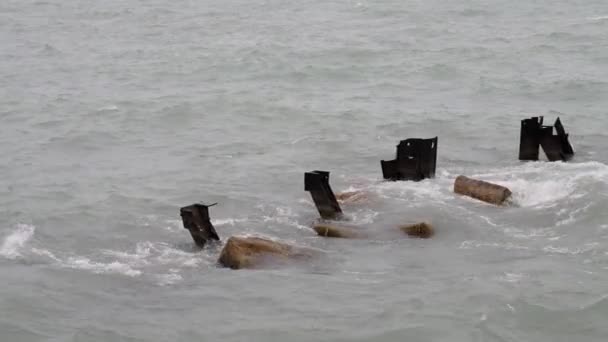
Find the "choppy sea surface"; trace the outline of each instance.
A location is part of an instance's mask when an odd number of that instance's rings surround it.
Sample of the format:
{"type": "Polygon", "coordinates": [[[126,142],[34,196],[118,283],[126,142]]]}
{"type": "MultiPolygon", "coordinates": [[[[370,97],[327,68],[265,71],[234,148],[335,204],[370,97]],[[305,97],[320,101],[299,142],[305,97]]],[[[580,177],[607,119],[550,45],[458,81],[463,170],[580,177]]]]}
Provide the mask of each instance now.
{"type": "Polygon", "coordinates": [[[608,2],[596,0],[516,1],[279,0],[169,1],[2,0],[0,10],[0,342],[153,341],[606,341],[608,337],[608,114],[608,2]],[[321,257],[308,263],[253,271],[232,271],[215,266],[219,248],[197,250],[181,224],[178,208],[195,202],[220,203],[210,213],[221,237],[241,234],[263,236],[319,250],[321,257]],[[369,194],[365,202],[342,205],[351,223],[379,233],[366,240],[330,240],[317,237],[309,226],[319,216],[303,186],[303,172],[318,169],[330,171],[333,190],[364,190],[369,194]],[[524,162],[517,161],[520,119],[543,114],[549,123],[561,116],[577,154],[570,163],[524,162]],[[399,139],[439,137],[437,178],[420,182],[382,182],[379,160],[392,158],[399,139]],[[499,208],[452,194],[452,183],[460,173],[507,186],[514,192],[513,206],[499,208]],[[399,223],[432,221],[437,234],[429,240],[410,239],[395,232],[399,223]]]}

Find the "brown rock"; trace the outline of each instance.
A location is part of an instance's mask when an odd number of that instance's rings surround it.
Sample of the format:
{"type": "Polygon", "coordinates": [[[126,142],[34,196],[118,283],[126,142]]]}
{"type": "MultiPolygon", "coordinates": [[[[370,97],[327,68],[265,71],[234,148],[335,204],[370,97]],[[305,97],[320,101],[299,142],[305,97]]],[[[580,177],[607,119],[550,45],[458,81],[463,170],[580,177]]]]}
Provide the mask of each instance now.
{"type": "Polygon", "coordinates": [[[231,237],[227,242],[222,251],[219,258],[218,263],[222,265],[233,269],[254,268],[262,266],[267,261],[283,261],[310,256],[310,254],[300,248],[286,244],[267,239],[255,237],[231,237]]]}
{"type": "Polygon", "coordinates": [[[411,237],[428,238],[432,237],[434,234],[434,230],[432,226],[428,223],[422,222],[423,223],[418,223],[406,225],[399,227],[399,229],[411,237]]]}
{"type": "Polygon", "coordinates": [[[358,238],[363,237],[363,235],[351,228],[322,223],[318,223],[313,226],[313,230],[315,230],[319,236],[335,238],[358,238]]]}
{"type": "Polygon", "coordinates": [[[497,205],[502,205],[510,197],[512,193],[508,188],[498,185],[479,180],[472,179],[464,176],[460,176],[456,178],[454,185],[454,192],[463,195],[467,196],[489,203],[497,205]]]}

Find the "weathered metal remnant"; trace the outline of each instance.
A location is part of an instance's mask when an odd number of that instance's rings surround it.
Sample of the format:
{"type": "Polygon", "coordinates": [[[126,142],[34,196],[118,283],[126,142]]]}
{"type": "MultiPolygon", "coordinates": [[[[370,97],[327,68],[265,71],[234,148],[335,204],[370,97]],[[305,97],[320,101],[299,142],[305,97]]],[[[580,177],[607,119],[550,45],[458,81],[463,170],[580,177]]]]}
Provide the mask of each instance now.
{"type": "Polygon", "coordinates": [[[472,179],[464,176],[460,176],[456,178],[454,185],[454,192],[463,195],[467,196],[486,202],[497,205],[502,205],[513,193],[506,187],[494,184],[479,180],[472,179]]]}
{"type": "Polygon", "coordinates": [[[210,220],[208,208],[217,204],[217,203],[211,205],[197,204],[193,204],[189,206],[183,207],[180,210],[180,215],[182,219],[184,228],[188,229],[196,245],[200,247],[204,247],[208,241],[219,241],[220,239],[210,220]]]}
{"type": "Polygon", "coordinates": [[[553,126],[549,126],[543,125],[543,116],[521,120],[521,126],[519,160],[535,161],[539,160],[539,147],[541,145],[549,161],[566,161],[571,159],[574,155],[574,151],[569,141],[569,134],[566,133],[559,117],[553,126]],[[554,126],[557,135],[552,134],[554,126]]]}
{"type": "MultiPolygon", "coordinates": [[[[314,253],[310,250],[289,245],[268,239],[253,237],[230,237],[221,252],[217,264],[234,269],[261,267],[268,262],[274,262],[288,260],[301,259],[305,257],[311,257],[314,253]]],[[[210,241],[220,241],[219,237],[210,220],[208,208],[214,205],[195,204],[180,208],[180,214],[185,228],[189,230],[196,245],[202,248],[210,241]]]]}
{"type": "Polygon", "coordinates": [[[428,238],[432,237],[434,234],[434,229],[431,224],[424,222],[419,223],[411,224],[400,226],[399,229],[411,237],[428,238]]]}
{"type": "Polygon", "coordinates": [[[364,237],[364,234],[350,227],[340,226],[332,224],[322,223],[317,223],[313,225],[313,229],[318,235],[323,237],[338,238],[360,238],[364,237]]]}
{"type": "Polygon", "coordinates": [[[306,259],[312,257],[314,253],[310,250],[267,239],[256,237],[233,237],[228,240],[221,253],[218,262],[221,265],[233,269],[256,268],[262,267],[270,263],[285,262],[291,260],[297,260],[306,259]]]}
{"type": "Polygon", "coordinates": [[[381,160],[381,165],[384,178],[388,180],[404,180],[419,181],[427,178],[431,178],[435,177],[437,152],[438,137],[430,139],[409,139],[401,141],[397,147],[396,159],[388,161],[381,160]]]}
{"type": "Polygon", "coordinates": [[[342,211],[332,190],[329,184],[329,172],[325,171],[313,171],[305,173],[305,191],[309,191],[316,206],[320,214],[323,219],[338,219],[342,217],[342,211]]]}

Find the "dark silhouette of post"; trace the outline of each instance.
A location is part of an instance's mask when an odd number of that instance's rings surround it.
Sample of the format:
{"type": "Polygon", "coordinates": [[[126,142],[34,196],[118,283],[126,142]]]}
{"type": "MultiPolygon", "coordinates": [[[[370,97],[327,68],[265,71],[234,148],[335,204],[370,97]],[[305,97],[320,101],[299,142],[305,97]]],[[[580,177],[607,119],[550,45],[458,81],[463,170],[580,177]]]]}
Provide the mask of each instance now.
{"type": "Polygon", "coordinates": [[[558,160],[566,161],[570,160],[574,155],[574,151],[569,141],[569,135],[565,131],[560,119],[558,118],[554,125],[557,135],[553,135],[552,126],[545,130],[543,132],[540,143],[547,157],[550,161],[560,161],[558,160]]]}
{"type": "Polygon", "coordinates": [[[559,117],[553,126],[549,126],[543,125],[543,116],[521,120],[521,126],[520,141],[519,160],[534,161],[539,160],[539,147],[542,147],[549,161],[568,161],[573,157],[574,151],[569,141],[569,136],[566,132],[559,117]],[[554,126],[557,135],[553,134],[554,126]]]}
{"type": "Polygon", "coordinates": [[[543,121],[543,117],[531,117],[533,118],[521,120],[521,125],[520,142],[519,159],[521,160],[526,160],[535,161],[539,159],[540,133],[543,121]]]}
{"type": "Polygon", "coordinates": [[[180,215],[182,219],[184,228],[188,229],[196,245],[200,247],[204,247],[208,241],[219,241],[220,239],[210,220],[208,208],[217,204],[217,203],[211,205],[197,204],[193,204],[189,206],[183,207],[180,210],[180,215]]]}
{"type": "Polygon", "coordinates": [[[313,200],[320,214],[323,219],[338,219],[342,217],[342,211],[332,190],[329,184],[329,172],[322,171],[305,172],[305,191],[310,192],[313,200]]]}
{"type": "Polygon", "coordinates": [[[430,139],[409,139],[401,141],[397,147],[396,159],[388,161],[381,160],[381,165],[384,179],[391,180],[404,180],[419,181],[428,178],[432,178],[435,176],[436,168],[438,137],[430,139]]]}

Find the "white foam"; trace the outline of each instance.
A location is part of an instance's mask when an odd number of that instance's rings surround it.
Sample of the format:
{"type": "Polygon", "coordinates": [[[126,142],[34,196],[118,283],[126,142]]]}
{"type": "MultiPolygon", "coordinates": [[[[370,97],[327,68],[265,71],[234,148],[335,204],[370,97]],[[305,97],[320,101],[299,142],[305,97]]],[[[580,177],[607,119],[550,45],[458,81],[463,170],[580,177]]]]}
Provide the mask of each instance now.
{"type": "Polygon", "coordinates": [[[564,200],[581,198],[587,195],[583,186],[587,183],[606,183],[608,179],[608,166],[600,162],[566,163],[535,162],[537,163],[526,163],[516,166],[490,170],[486,172],[472,175],[473,177],[508,187],[513,193],[513,202],[520,207],[534,207],[545,208],[554,207],[564,200]]]}
{"type": "Polygon", "coordinates": [[[183,229],[182,226],[183,222],[180,220],[167,220],[164,222],[168,224],[169,225],[165,227],[166,230],[171,231],[180,231],[183,229]]]}
{"type": "Polygon", "coordinates": [[[604,15],[602,16],[588,17],[587,20],[593,21],[597,21],[608,20],[608,15],[604,15]]]}
{"type": "Polygon", "coordinates": [[[86,257],[78,256],[71,256],[64,259],[58,257],[49,250],[43,249],[32,248],[32,253],[37,255],[46,257],[54,261],[57,266],[64,268],[76,269],[89,271],[98,274],[120,274],[132,277],[136,277],[141,275],[142,271],[135,269],[129,264],[116,261],[106,263],[100,262],[95,262],[86,257]]]}
{"type": "Polygon", "coordinates": [[[524,278],[524,274],[518,273],[513,273],[505,272],[504,275],[499,278],[502,281],[512,283],[517,283],[521,281],[524,278]]]}
{"type": "Polygon", "coordinates": [[[294,213],[290,207],[277,207],[273,209],[275,210],[276,214],[270,216],[266,215],[262,216],[263,222],[274,222],[279,224],[292,226],[296,228],[306,230],[311,228],[300,224],[296,221],[299,215],[294,213]]]}
{"type": "Polygon", "coordinates": [[[131,277],[135,277],[140,276],[142,272],[133,268],[129,265],[124,263],[117,262],[117,261],[108,263],[96,262],[91,261],[89,258],[83,257],[68,257],[67,260],[61,263],[61,266],[69,268],[85,270],[100,274],[113,273],[126,275],[131,277]]]}
{"type": "Polygon", "coordinates": [[[375,191],[379,197],[400,200],[408,200],[412,205],[416,205],[419,203],[423,206],[428,201],[443,203],[453,198],[450,187],[452,180],[444,178],[440,178],[432,180],[424,180],[420,182],[412,182],[408,181],[400,182],[383,182],[369,189],[375,191]],[[422,199],[422,201],[410,201],[411,198],[418,199],[422,199]]]}
{"type": "MultiPolygon", "coordinates": [[[[555,226],[560,226],[574,223],[577,219],[577,215],[581,213],[584,213],[590,208],[591,204],[588,204],[583,207],[572,211],[568,213],[568,217],[557,222],[555,226]]],[[[561,211],[559,215],[561,216],[561,211]]]]}
{"type": "Polygon", "coordinates": [[[101,107],[97,110],[102,111],[116,111],[120,108],[118,106],[114,105],[109,105],[101,107]]]}
{"type": "Polygon", "coordinates": [[[375,218],[379,216],[380,213],[376,211],[370,210],[363,210],[359,211],[350,213],[347,215],[353,223],[360,224],[372,224],[375,220],[375,218]]]}
{"type": "MultiPolygon", "coordinates": [[[[212,219],[211,221],[214,226],[234,226],[240,223],[244,223],[250,220],[247,218],[227,218],[223,219],[212,219]]],[[[169,225],[164,228],[169,231],[183,231],[183,222],[180,220],[166,220],[165,223],[169,225]]]]}
{"type": "Polygon", "coordinates": [[[196,267],[201,261],[200,254],[188,252],[173,248],[171,245],[160,242],[155,242],[146,241],[137,243],[134,252],[107,250],[101,251],[106,255],[114,257],[123,262],[133,267],[143,267],[153,265],[173,265],[187,267],[196,267]]]}
{"type": "Polygon", "coordinates": [[[239,218],[241,219],[235,218],[228,218],[224,219],[213,219],[212,221],[213,225],[218,226],[228,225],[233,226],[237,223],[247,222],[248,220],[244,218],[239,218]]]}
{"type": "Polygon", "coordinates": [[[523,179],[518,179],[511,181],[503,181],[498,183],[509,188],[513,192],[512,201],[521,207],[551,207],[555,205],[557,201],[568,197],[575,189],[569,184],[565,184],[560,180],[531,181],[523,179]]]}
{"type": "Polygon", "coordinates": [[[544,252],[556,254],[561,254],[576,255],[585,253],[593,251],[600,244],[596,243],[587,243],[581,248],[556,247],[551,245],[544,247],[543,250],[544,252]]]}
{"type": "Polygon", "coordinates": [[[493,222],[490,218],[486,216],[480,215],[479,218],[485,221],[490,225],[494,227],[499,227],[499,225],[498,224],[493,222]]]}
{"type": "Polygon", "coordinates": [[[154,245],[150,242],[146,241],[147,242],[141,242],[136,244],[136,249],[134,253],[124,252],[126,251],[104,250],[102,251],[104,254],[118,258],[123,260],[127,262],[133,266],[144,266],[148,264],[147,258],[152,254],[152,249],[154,249],[154,245]]]}
{"type": "MultiPolygon", "coordinates": [[[[234,226],[240,223],[248,222],[250,220],[247,218],[227,218],[223,219],[221,218],[219,219],[212,219],[211,221],[214,226],[234,226]]],[[[165,223],[169,225],[164,228],[169,231],[183,231],[183,222],[180,220],[166,220],[165,223]]]]}
{"type": "Polygon", "coordinates": [[[509,250],[529,250],[529,248],[525,246],[521,246],[510,243],[485,242],[474,240],[468,240],[461,243],[460,249],[470,249],[475,248],[488,247],[499,248],[509,250]]]}
{"type": "Polygon", "coordinates": [[[171,285],[179,282],[183,280],[182,276],[176,273],[170,273],[166,274],[161,274],[156,276],[159,285],[164,286],[171,285]]]}
{"type": "Polygon", "coordinates": [[[177,249],[166,243],[145,241],[136,244],[134,251],[107,250],[101,250],[102,254],[106,256],[103,261],[93,260],[87,256],[74,255],[58,256],[49,250],[32,248],[32,253],[52,260],[52,263],[60,267],[87,271],[98,274],[120,274],[132,277],[137,277],[145,273],[159,280],[159,284],[166,285],[181,281],[181,276],[177,274],[182,267],[196,267],[205,260],[206,254],[188,252],[177,249]],[[158,266],[171,266],[169,275],[162,273],[154,275],[158,270],[158,266]]]}
{"type": "Polygon", "coordinates": [[[26,243],[31,239],[34,234],[35,230],[35,226],[24,224],[19,224],[15,230],[5,238],[1,247],[0,248],[0,255],[4,257],[9,259],[13,259],[17,258],[21,256],[20,252],[26,243]]]}
{"type": "Polygon", "coordinates": [[[525,229],[513,228],[505,228],[504,233],[514,238],[521,239],[527,239],[542,238],[544,237],[549,238],[554,237],[555,233],[552,229],[544,228],[529,228],[525,229]]]}
{"type": "Polygon", "coordinates": [[[165,265],[176,265],[186,267],[197,267],[202,260],[195,254],[187,252],[172,248],[167,245],[160,245],[158,251],[161,253],[155,258],[157,263],[165,265]]]}

